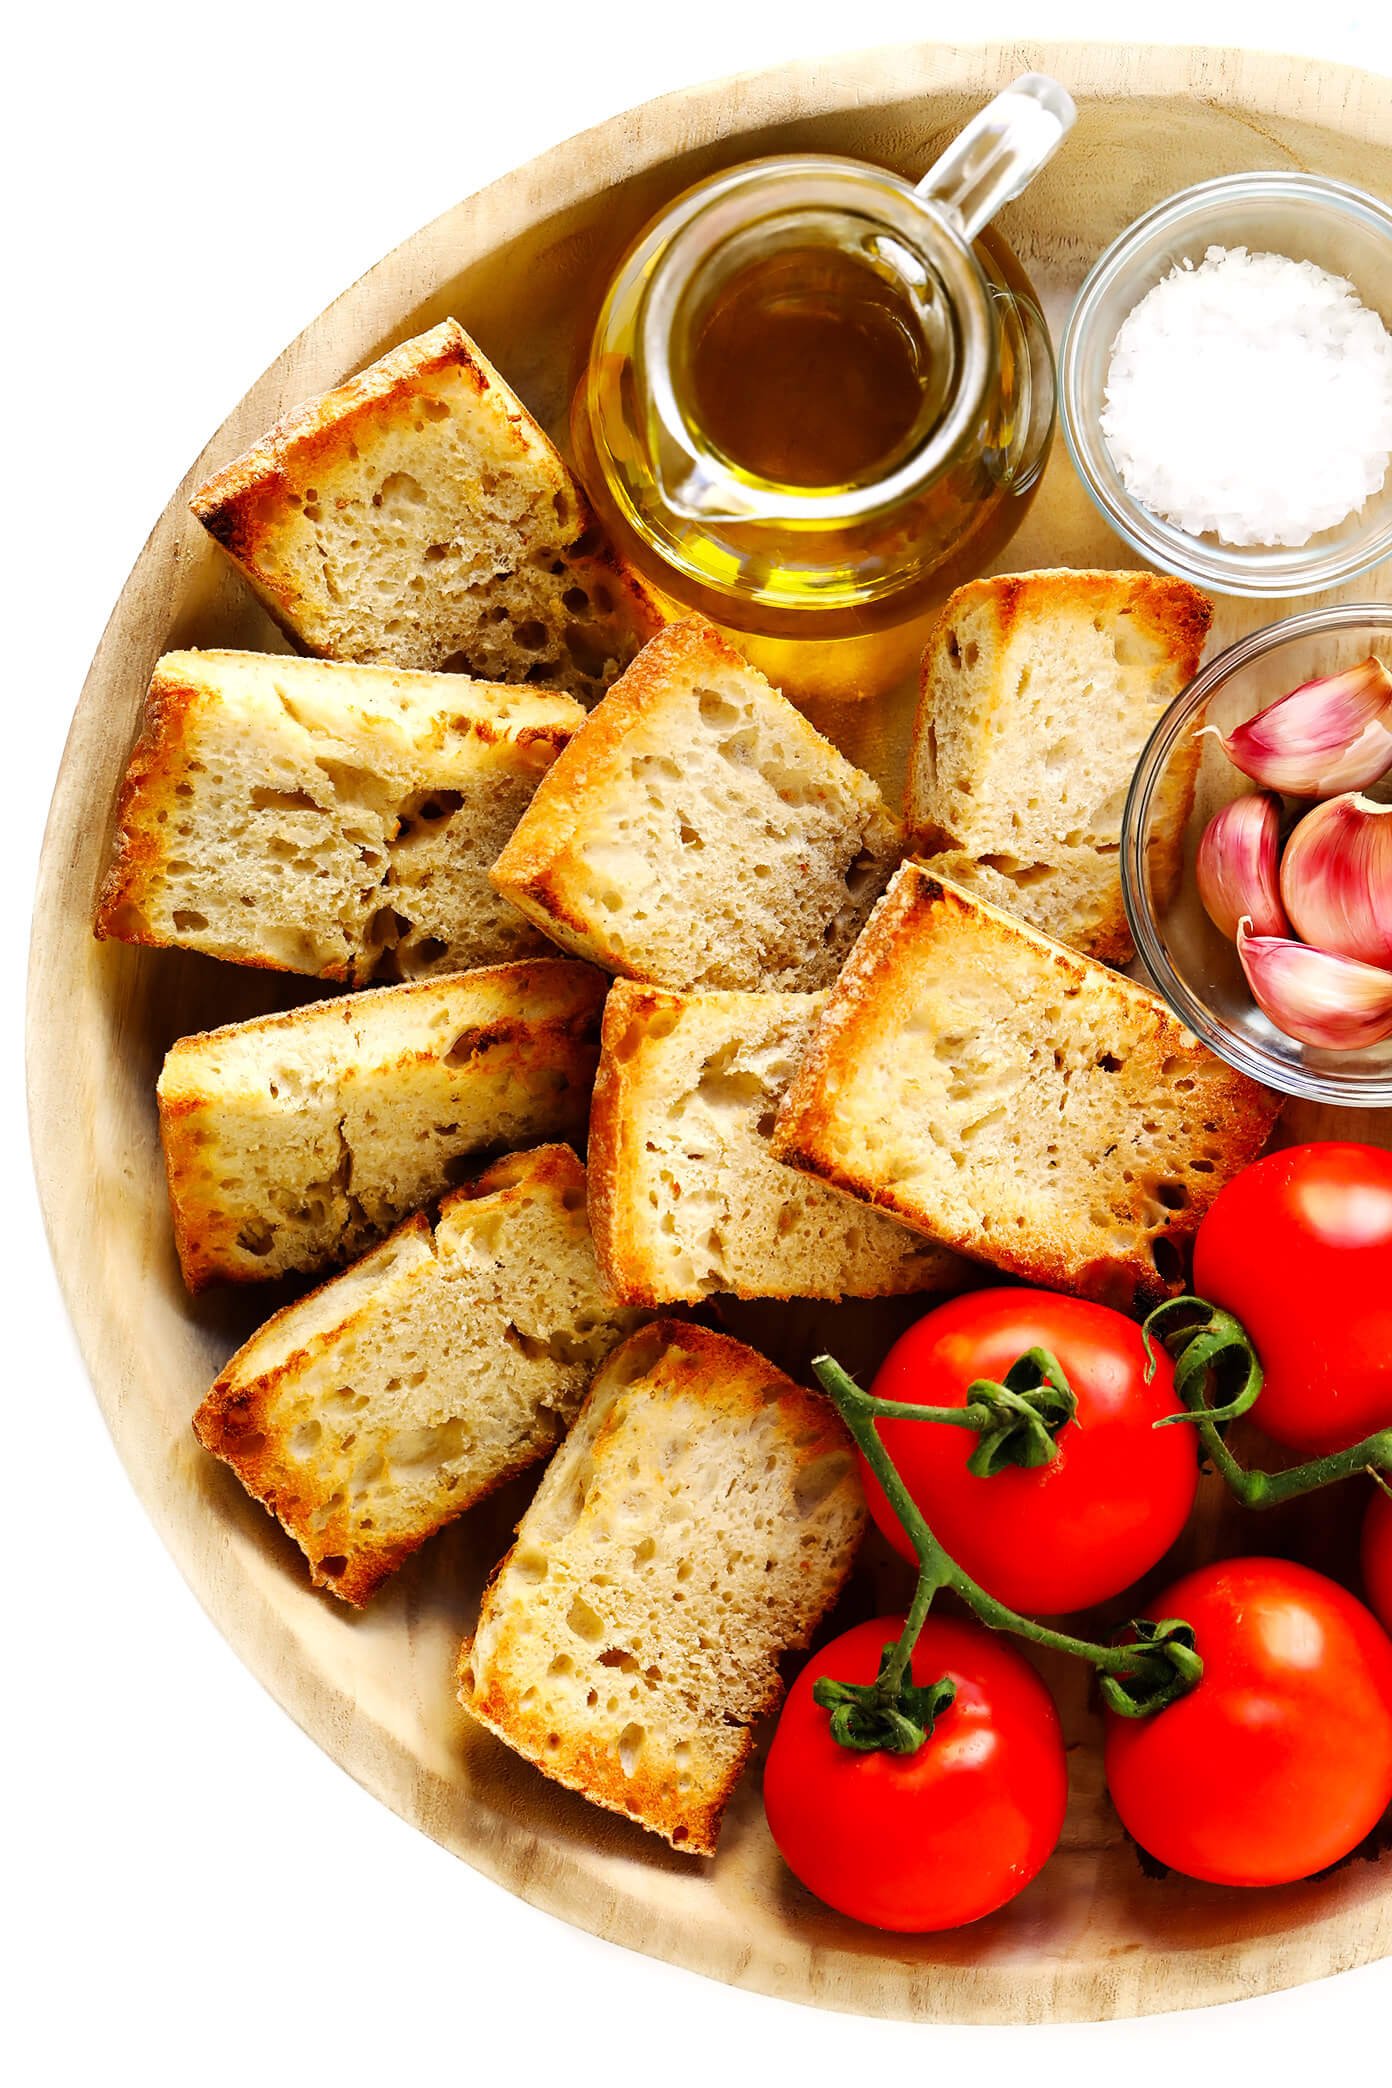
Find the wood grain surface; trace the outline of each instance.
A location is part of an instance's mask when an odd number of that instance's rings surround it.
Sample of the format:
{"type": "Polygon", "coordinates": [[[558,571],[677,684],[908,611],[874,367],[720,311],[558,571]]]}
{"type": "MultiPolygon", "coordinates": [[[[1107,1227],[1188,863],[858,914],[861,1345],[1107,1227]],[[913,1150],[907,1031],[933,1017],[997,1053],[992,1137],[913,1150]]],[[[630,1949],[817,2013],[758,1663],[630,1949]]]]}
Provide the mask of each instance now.
{"type": "MultiPolygon", "coordinates": [[[[514,1486],[430,1545],[361,1617],[310,1591],[298,1552],[191,1437],[190,1416],[231,1347],[280,1300],[261,1294],[188,1301],[173,1256],[156,1131],[153,1082],[174,1036],[319,992],[192,956],[96,944],[89,929],[116,793],[152,662],[172,645],[285,646],[185,510],[186,491],[294,405],[445,314],[456,313],[548,425],[557,430],[590,311],[616,253],[652,208],[701,173],[759,152],[804,147],[863,155],[917,175],[975,106],[1019,71],[1038,67],[1065,80],[1081,106],[1075,137],[1001,223],[1058,317],[1098,251],[1140,211],[1194,180],[1253,167],[1305,167],[1392,195],[1392,100],[1385,80],[1297,58],[1120,46],[926,44],[782,69],[663,98],[563,144],[430,223],[339,298],[256,383],[198,460],[155,528],[114,612],[79,702],[56,791],[41,868],[31,959],[29,1065],[33,1142],[51,1247],[98,1400],[142,1502],[208,1613],[269,1690],[336,1761],[400,1814],[511,1891],[603,1937],[765,1993],[863,2013],[970,2022],[1102,2018],[1225,2000],[1326,1974],[1392,1952],[1392,1849],[1288,1889],[1246,1895],[1144,1873],[1105,1801],[1085,1671],[1044,1663],[1069,1729],[1073,1800],[1060,1852],[1041,1877],[1002,1914],[957,1935],[886,1939],[815,1904],[780,1866],[763,1824],[757,1768],[744,1779],[714,1863],[684,1857],[548,1784],[457,1712],[450,1682],[456,1646],[527,1494],[514,1486]]],[[[1314,1563],[1352,1570],[1349,1500],[1297,1504],[1258,1525],[1211,1495],[1168,1572],[1214,1550],[1300,1550],[1314,1563]]],[[[795,1369],[827,1339],[856,1367],[871,1366],[910,1313],[902,1307],[731,1308],[729,1323],[795,1369]]],[[[1131,562],[1098,521],[1057,445],[1043,494],[1008,553],[1011,566],[1131,562]]],[[[840,721],[847,746],[895,783],[903,711],[840,721]]],[[[873,1553],[838,1622],[904,1597],[901,1567],[873,1553]]],[[[1358,1132],[1392,1145],[1388,1119],[1289,1111],[1284,1135],[1358,1132]]],[[[1285,605],[1222,604],[1215,643],[1284,612],[1285,605]]],[[[1362,598],[1392,592],[1387,572],[1358,583],[1362,598]]]]}

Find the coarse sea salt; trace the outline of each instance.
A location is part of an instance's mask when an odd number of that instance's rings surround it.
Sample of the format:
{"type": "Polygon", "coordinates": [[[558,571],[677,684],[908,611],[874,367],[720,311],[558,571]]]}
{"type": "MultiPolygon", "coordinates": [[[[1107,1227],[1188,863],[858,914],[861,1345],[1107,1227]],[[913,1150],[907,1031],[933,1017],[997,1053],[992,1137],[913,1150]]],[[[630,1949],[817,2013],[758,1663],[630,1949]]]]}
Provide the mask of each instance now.
{"type": "Polygon", "coordinates": [[[1352,284],[1315,265],[1276,254],[1211,246],[1200,264],[1178,263],[1130,312],[1113,342],[1100,427],[1128,494],[1154,514],[1194,536],[1211,534],[1230,546],[1298,547],[1346,520],[1383,486],[1392,457],[1392,337],[1377,314],[1363,307],[1352,284]]]}

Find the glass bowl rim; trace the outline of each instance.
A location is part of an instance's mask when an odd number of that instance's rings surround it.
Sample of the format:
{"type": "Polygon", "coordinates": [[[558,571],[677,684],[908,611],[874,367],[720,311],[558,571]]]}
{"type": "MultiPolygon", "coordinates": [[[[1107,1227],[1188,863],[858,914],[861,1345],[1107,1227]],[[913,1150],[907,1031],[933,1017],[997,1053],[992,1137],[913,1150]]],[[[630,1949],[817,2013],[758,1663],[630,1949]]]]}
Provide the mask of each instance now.
{"type": "Polygon", "coordinates": [[[1287,643],[1362,627],[1392,633],[1392,602],[1336,603],[1299,612],[1236,639],[1201,669],[1160,718],[1143,750],[1129,789],[1122,820],[1121,873],[1125,911],[1136,948],[1157,990],[1180,1021],[1226,1063],[1268,1087],[1303,1100],[1369,1108],[1392,1108],[1392,1068],[1371,1075],[1353,1070],[1281,1065],[1261,1046],[1225,1028],[1179,976],[1164,949],[1148,896],[1144,836],[1152,799],[1179,739],[1214,693],[1237,672],[1287,643]]]}
{"type": "Polygon", "coordinates": [[[1065,445],[1074,470],[1107,524],[1141,556],[1171,572],[1234,597],[1284,600],[1348,583],[1392,555],[1392,522],[1343,554],[1317,553],[1302,570],[1298,562],[1264,568],[1258,559],[1245,572],[1241,565],[1242,547],[1213,552],[1200,540],[1152,515],[1128,495],[1118,498],[1095,471],[1076,405],[1082,349],[1105,293],[1123,276],[1138,247],[1155,233],[1229,201],[1297,196],[1312,198],[1333,212],[1360,220],[1386,239],[1392,260],[1392,205],[1348,182],[1299,170],[1258,170],[1210,178],[1162,200],[1124,229],[1094,262],[1069,312],[1058,356],[1058,412],[1065,445]]]}

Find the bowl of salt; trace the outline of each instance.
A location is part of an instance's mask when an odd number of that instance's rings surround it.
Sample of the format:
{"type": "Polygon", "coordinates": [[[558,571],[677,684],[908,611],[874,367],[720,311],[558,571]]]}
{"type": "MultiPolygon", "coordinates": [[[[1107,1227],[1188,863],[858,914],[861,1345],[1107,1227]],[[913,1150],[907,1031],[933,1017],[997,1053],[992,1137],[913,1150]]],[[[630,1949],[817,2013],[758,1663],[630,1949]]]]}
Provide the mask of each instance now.
{"type": "Polygon", "coordinates": [[[1340,586],[1392,554],[1392,208],[1348,184],[1303,173],[1260,172],[1220,178],[1181,192],[1137,221],[1102,255],[1082,287],[1069,320],[1061,353],[1060,406],[1065,439],[1075,468],[1109,524],[1148,562],[1227,595],[1272,598],[1301,596],[1340,586]]]}

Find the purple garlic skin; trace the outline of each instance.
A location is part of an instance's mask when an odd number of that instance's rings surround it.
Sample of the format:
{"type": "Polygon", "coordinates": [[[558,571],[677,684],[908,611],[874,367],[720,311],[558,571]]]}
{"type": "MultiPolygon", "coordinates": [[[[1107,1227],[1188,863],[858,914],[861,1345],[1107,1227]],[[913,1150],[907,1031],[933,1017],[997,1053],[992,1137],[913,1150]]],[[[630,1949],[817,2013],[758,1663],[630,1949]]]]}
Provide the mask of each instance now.
{"type": "Polygon", "coordinates": [[[1263,792],[1232,800],[1211,817],[1197,851],[1196,877],[1200,898],[1215,926],[1230,940],[1236,940],[1239,920],[1248,916],[1255,934],[1266,936],[1288,936],[1291,930],[1280,892],[1280,801],[1274,794],[1263,792]]]}
{"type": "Polygon", "coordinates": [[[1318,797],[1367,788],[1392,770],[1392,677],[1378,659],[1372,657],[1341,674],[1320,678],[1296,688],[1226,735],[1209,726],[1235,766],[1264,788],[1297,796],[1318,797]]]}
{"type": "Polygon", "coordinates": [[[1351,958],[1287,939],[1254,935],[1244,919],[1237,934],[1237,952],[1256,1003],[1278,1029],[1295,1040],[1330,1051],[1366,1049],[1392,1037],[1392,973],[1351,958]]]}
{"type": "MultiPolygon", "coordinates": [[[[1392,971],[1392,804],[1380,804],[1357,793],[1348,793],[1314,807],[1302,817],[1289,838],[1281,863],[1280,889],[1287,913],[1298,935],[1309,944],[1392,971]]],[[[1253,912],[1254,925],[1263,932],[1253,912]]]]}

